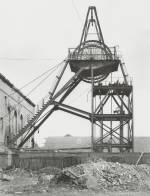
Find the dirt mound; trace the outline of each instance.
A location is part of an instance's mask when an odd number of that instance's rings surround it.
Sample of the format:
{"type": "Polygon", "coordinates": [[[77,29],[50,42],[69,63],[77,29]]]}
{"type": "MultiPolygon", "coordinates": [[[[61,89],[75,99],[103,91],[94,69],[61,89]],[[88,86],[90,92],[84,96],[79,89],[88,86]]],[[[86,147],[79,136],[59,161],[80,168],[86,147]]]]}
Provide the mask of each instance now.
{"type": "Polygon", "coordinates": [[[101,161],[97,161],[99,162],[91,162],[83,164],[76,166],[66,168],[62,170],[60,174],[56,175],[55,175],[54,179],[57,184],[66,184],[66,183],[79,188],[99,189],[108,190],[140,190],[144,188],[145,190],[145,188],[149,189],[147,182],[148,177],[150,180],[150,167],[145,165],[142,165],[138,166],[116,163],[101,161]]]}
{"type": "Polygon", "coordinates": [[[36,171],[29,171],[18,168],[6,171],[6,170],[0,172],[1,173],[0,184],[0,192],[10,193],[14,193],[18,192],[22,193],[26,192],[30,193],[37,192],[49,192],[53,189],[62,188],[68,189],[73,188],[72,190],[77,190],[82,189],[90,191],[97,191],[101,190],[106,191],[150,191],[150,166],[146,165],[137,165],[139,166],[118,163],[106,162],[102,160],[99,160],[94,162],[90,162],[66,168],[62,170],[53,167],[49,167],[36,171]]]}

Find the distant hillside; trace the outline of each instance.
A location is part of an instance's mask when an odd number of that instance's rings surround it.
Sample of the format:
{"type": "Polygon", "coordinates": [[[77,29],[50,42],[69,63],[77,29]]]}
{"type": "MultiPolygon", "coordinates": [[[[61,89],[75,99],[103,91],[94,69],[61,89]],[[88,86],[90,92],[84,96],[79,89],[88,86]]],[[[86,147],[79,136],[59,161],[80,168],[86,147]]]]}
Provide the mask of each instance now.
{"type": "MultiPolygon", "coordinates": [[[[89,137],[74,137],[70,136],[68,137],[50,137],[45,139],[45,144],[43,148],[50,149],[70,148],[85,147],[89,147],[91,142],[90,143],[91,138],[89,137]]],[[[135,152],[150,152],[150,137],[135,137],[134,142],[134,146],[135,152]]]]}

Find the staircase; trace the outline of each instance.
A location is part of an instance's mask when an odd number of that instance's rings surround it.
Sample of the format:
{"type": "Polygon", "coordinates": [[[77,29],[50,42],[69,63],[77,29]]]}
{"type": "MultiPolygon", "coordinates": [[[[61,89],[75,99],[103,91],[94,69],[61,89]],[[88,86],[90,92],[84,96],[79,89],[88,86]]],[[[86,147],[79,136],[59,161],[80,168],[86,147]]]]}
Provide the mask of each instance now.
{"type": "Polygon", "coordinates": [[[76,80],[83,70],[84,69],[80,69],[66,84],[54,95],[54,93],[64,71],[66,66],[67,66],[67,63],[66,63],[62,71],[59,75],[60,76],[56,76],[57,79],[54,85],[53,91],[49,92],[48,95],[44,96],[46,97],[42,99],[40,103],[43,103],[37,105],[38,110],[27,123],[16,135],[14,135],[10,142],[10,147],[13,146],[13,145],[18,138],[22,136],[25,132],[30,131],[33,126],[34,128],[34,126],[41,115],[48,107],[49,105],[53,104],[53,103],[62,93],[66,91],[69,86],[76,80]]]}
{"type": "Polygon", "coordinates": [[[38,110],[31,118],[23,128],[19,130],[19,132],[15,135],[13,137],[11,141],[11,145],[12,144],[21,136],[29,129],[34,125],[36,121],[43,112],[51,103],[51,99],[49,94],[47,95],[46,96],[46,97],[41,100],[42,102],[42,104],[39,104],[35,107],[39,108],[38,110]]]}

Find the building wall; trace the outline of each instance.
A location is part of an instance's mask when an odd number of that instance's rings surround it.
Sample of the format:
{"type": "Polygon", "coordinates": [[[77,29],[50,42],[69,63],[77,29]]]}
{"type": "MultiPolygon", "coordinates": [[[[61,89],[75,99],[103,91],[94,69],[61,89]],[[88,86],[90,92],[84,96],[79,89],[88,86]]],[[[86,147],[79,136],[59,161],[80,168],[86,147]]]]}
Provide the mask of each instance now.
{"type": "MultiPolygon", "coordinates": [[[[16,92],[14,88],[9,86],[8,84],[1,79],[0,80],[0,145],[4,145],[7,146],[8,144],[9,137],[11,137],[18,132],[20,128],[24,126],[32,116],[34,113],[34,108],[33,104],[30,103],[17,92],[16,92]]],[[[26,147],[30,147],[30,141],[29,141],[23,146],[26,147]]],[[[18,144],[20,139],[22,138],[19,138],[17,142],[18,144]]]]}

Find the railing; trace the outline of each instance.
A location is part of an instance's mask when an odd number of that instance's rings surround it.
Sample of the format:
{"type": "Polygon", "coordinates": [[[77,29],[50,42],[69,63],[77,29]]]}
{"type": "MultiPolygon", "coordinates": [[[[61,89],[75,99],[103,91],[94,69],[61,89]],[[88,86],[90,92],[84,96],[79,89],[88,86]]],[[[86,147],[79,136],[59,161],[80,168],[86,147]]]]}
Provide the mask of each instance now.
{"type": "MultiPolygon", "coordinates": [[[[56,75],[56,79],[55,84],[53,84],[52,88],[45,97],[41,99],[39,103],[35,106],[35,111],[33,115],[29,117],[28,115],[26,116],[24,121],[24,125],[12,139],[11,143],[14,143],[19,137],[25,133],[28,128],[30,131],[30,128],[40,116],[43,112],[49,105],[53,96],[53,94],[54,94],[62,75],[66,67],[68,62],[66,62],[64,67],[60,70],[62,71],[56,75]]],[[[72,79],[73,81],[73,78],[72,79]]],[[[65,87],[66,89],[66,86],[65,87]]]]}
{"type": "Polygon", "coordinates": [[[106,52],[98,48],[87,48],[80,51],[76,50],[74,49],[76,48],[69,48],[68,55],[68,59],[73,60],[115,60],[119,59],[118,55],[117,54],[116,47],[111,47],[109,48],[111,53],[103,53],[106,52]]]}
{"type": "Polygon", "coordinates": [[[35,107],[35,113],[37,113],[44,105],[45,104],[49,101],[50,97],[50,94],[47,94],[44,98],[43,97],[35,107]]]}
{"type": "MultiPolygon", "coordinates": [[[[114,83],[114,85],[118,84],[119,85],[123,85],[124,84],[125,85],[124,77],[114,77],[109,79],[108,79],[101,82],[102,85],[113,85],[114,83]]],[[[128,85],[132,85],[132,78],[130,77],[128,77],[127,80],[128,85]]]]}
{"type": "Polygon", "coordinates": [[[30,121],[33,117],[34,116],[40,112],[40,111],[46,103],[50,100],[53,93],[55,89],[55,86],[61,74],[63,69],[65,68],[62,66],[56,75],[54,83],[53,83],[49,92],[50,93],[45,94],[47,95],[41,99],[35,107],[34,112],[34,114],[33,115],[29,117],[29,115],[25,116],[24,121],[24,126],[30,122],[30,121]]]}
{"type": "Polygon", "coordinates": [[[24,121],[23,119],[24,123],[22,128],[21,126],[21,129],[29,123],[29,122],[33,117],[34,116],[39,112],[44,105],[45,104],[47,103],[50,98],[50,94],[47,94],[44,98],[43,97],[35,107],[33,115],[28,115],[24,116],[24,121]]]}

